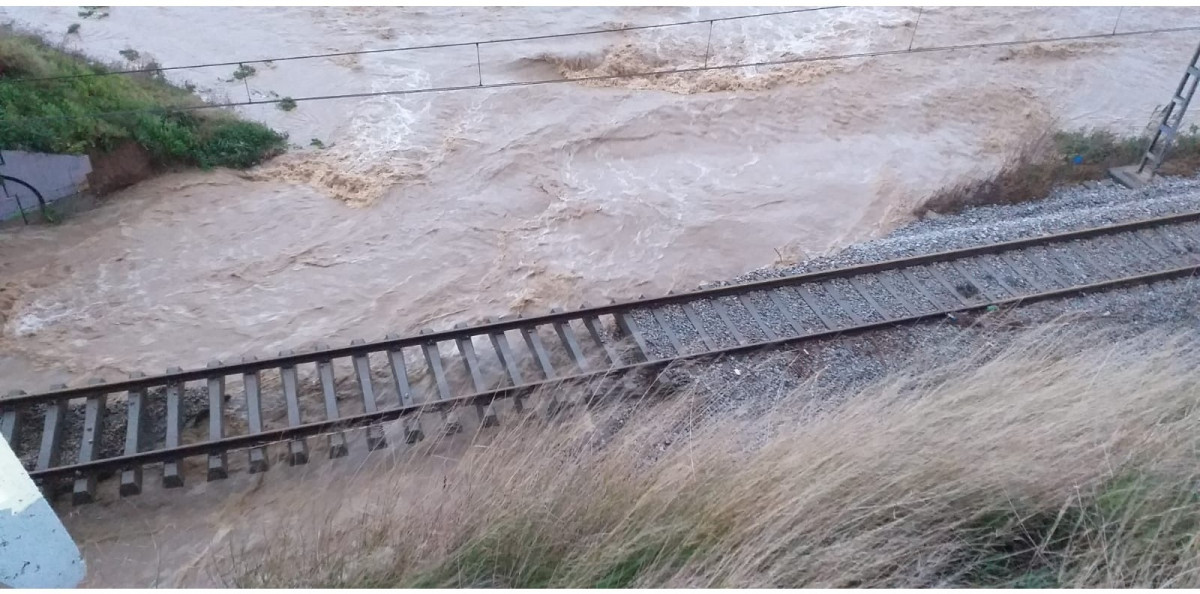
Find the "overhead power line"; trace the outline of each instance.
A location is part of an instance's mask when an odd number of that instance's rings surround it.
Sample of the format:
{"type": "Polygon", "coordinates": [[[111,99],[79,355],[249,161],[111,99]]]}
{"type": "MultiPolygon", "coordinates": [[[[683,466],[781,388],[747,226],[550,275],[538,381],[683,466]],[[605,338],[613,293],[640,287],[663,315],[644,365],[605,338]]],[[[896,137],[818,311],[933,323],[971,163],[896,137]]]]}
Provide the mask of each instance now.
{"type": "Polygon", "coordinates": [[[552,39],[654,29],[747,19],[771,17],[793,14],[845,8],[845,6],[827,6],[784,10],[745,15],[741,15],[646,25],[641,25],[584,31],[461,42],[442,43],[315,54],[294,55],[272,58],[264,58],[161,67],[124,70],[58,76],[4,79],[0,82],[21,83],[149,73],[169,71],[233,66],[262,63],[317,59],[374,54],[461,47],[552,39]]]}
{"type": "MultiPolygon", "coordinates": [[[[146,113],[159,113],[273,104],[288,100],[300,102],[427,94],[487,89],[499,89],[659,76],[797,64],[841,60],[1015,46],[1048,43],[1091,40],[1182,32],[1200,31],[1200,26],[1187,26],[1122,32],[981,43],[935,46],[786,59],[629,73],[500,83],[434,87],[418,89],[338,94],[290,98],[256,100],[164,108],[101,112],[91,113],[89,117],[146,113]]],[[[0,121],[25,120],[43,121],[80,119],[81,116],[3,118],[0,121]]]]}

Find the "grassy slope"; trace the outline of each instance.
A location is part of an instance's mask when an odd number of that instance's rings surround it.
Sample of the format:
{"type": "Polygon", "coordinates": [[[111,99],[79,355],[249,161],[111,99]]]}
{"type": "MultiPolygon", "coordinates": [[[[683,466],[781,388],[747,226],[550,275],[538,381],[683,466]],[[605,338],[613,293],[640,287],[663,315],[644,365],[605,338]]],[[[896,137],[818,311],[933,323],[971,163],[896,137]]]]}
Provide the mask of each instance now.
{"type": "Polygon", "coordinates": [[[453,464],[422,452],[385,473],[363,473],[351,481],[329,479],[330,495],[313,499],[313,484],[296,503],[295,524],[249,528],[213,566],[240,586],[915,586],[1200,586],[1200,493],[1200,414],[1194,398],[1200,388],[1197,343],[1152,336],[1117,342],[1067,333],[1033,334],[978,366],[965,364],[914,377],[894,377],[835,405],[826,394],[798,394],[793,402],[826,402],[824,410],[782,409],[758,420],[723,417],[710,425],[693,421],[699,392],[646,406],[616,433],[600,430],[614,420],[601,410],[546,427],[536,423],[503,429],[460,449],[453,464]],[[686,439],[677,429],[692,426],[686,439]]]}
{"type": "Polygon", "coordinates": [[[53,47],[35,37],[0,30],[0,148],[76,154],[110,150],[131,139],[146,150],[159,165],[224,166],[238,168],[250,167],[285,149],[285,137],[261,124],[239,120],[232,114],[215,110],[172,112],[166,108],[199,105],[199,99],[186,90],[169,85],[159,77],[148,74],[82,78],[38,82],[16,83],[13,79],[64,76],[106,71],[105,66],[53,47]],[[151,112],[103,116],[94,115],[99,112],[152,110],[151,112]]]}
{"type": "MultiPolygon", "coordinates": [[[[1085,130],[1081,131],[1062,131],[1031,138],[1023,145],[1014,150],[1002,167],[987,177],[950,186],[924,199],[914,210],[918,217],[931,212],[946,214],[971,206],[1014,203],[1039,199],[1048,195],[1053,188],[1085,181],[1106,179],[1109,167],[1137,164],[1149,144],[1150,136],[1120,137],[1106,131],[1085,130]]],[[[1200,132],[1194,125],[1178,134],[1159,173],[1167,175],[1194,175],[1200,171],[1200,132]]]]}

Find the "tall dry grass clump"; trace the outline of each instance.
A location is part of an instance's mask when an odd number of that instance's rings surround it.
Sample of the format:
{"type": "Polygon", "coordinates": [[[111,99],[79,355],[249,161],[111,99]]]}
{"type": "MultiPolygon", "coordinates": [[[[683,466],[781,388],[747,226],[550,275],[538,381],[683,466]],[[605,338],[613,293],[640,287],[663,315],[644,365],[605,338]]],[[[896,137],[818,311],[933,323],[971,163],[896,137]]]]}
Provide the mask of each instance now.
{"type": "MultiPolygon", "coordinates": [[[[1119,136],[1106,130],[1088,130],[1045,132],[1028,136],[1009,151],[1000,167],[986,175],[950,185],[924,198],[914,210],[915,216],[922,217],[930,213],[951,214],[969,207],[1020,203],[1045,198],[1055,187],[1108,178],[1108,168],[1138,163],[1150,141],[1150,134],[1119,136]]],[[[1194,175],[1200,171],[1200,129],[1193,125],[1177,136],[1159,173],[1163,175],[1194,175]]]]}
{"type": "Polygon", "coordinates": [[[576,410],[559,423],[532,422],[479,436],[458,447],[447,443],[404,456],[387,472],[328,484],[342,500],[303,508],[294,523],[233,535],[212,559],[212,566],[230,585],[249,586],[1114,586],[1199,586],[1200,470],[1200,353],[1192,341],[1160,334],[1119,341],[1040,330],[993,354],[931,371],[890,378],[836,404],[812,387],[802,389],[782,408],[756,418],[699,420],[700,389],[655,402],[645,399],[627,408],[576,410]]]}

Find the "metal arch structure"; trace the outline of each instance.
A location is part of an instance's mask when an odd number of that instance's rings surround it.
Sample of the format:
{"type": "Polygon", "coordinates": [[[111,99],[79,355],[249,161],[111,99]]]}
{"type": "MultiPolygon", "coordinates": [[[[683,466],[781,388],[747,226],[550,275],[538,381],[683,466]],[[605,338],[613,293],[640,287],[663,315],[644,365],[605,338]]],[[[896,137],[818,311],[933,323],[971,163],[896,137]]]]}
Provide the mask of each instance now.
{"type": "MultiPolygon", "coordinates": [[[[46,215],[47,205],[43,196],[34,186],[16,177],[0,174],[0,186],[6,187],[6,182],[11,182],[21,186],[32,192],[38,201],[39,209],[44,218],[46,215]]],[[[16,199],[19,210],[25,223],[28,224],[28,220],[25,216],[25,209],[21,206],[19,196],[16,199]]]]}

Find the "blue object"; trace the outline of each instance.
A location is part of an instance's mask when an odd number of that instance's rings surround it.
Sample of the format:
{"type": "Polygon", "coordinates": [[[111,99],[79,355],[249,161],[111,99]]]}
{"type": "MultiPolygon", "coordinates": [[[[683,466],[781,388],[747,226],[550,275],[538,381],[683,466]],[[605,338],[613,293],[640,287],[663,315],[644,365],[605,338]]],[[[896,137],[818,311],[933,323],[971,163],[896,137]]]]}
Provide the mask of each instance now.
{"type": "Polygon", "coordinates": [[[1083,160],[1082,156],[1080,155],[1076,155],[1072,157],[1072,162],[1075,164],[1082,164],[1083,160]]]}

